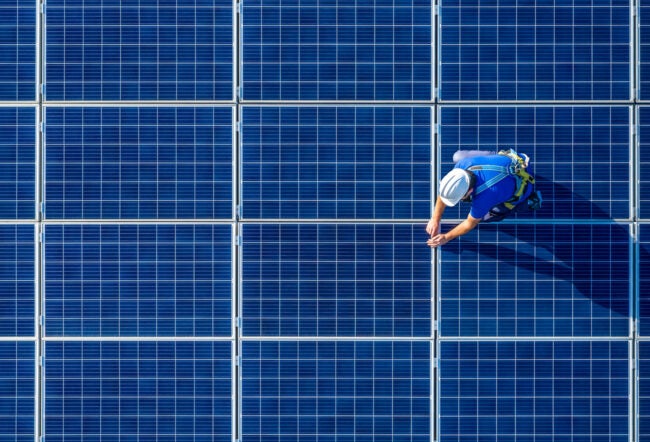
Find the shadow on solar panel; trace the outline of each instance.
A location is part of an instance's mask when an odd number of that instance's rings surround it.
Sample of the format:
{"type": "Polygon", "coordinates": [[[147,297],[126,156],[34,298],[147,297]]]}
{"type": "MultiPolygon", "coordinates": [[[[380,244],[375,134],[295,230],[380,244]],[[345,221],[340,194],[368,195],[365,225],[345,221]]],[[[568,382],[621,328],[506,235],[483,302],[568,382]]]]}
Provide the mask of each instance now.
{"type": "MultiPolygon", "coordinates": [[[[611,329],[603,332],[612,335],[627,334],[627,320],[630,314],[630,231],[627,225],[614,222],[605,212],[592,202],[574,193],[570,189],[539,176],[535,176],[548,193],[573,202],[567,209],[582,213],[593,213],[596,219],[609,218],[609,223],[588,224],[570,222],[570,212],[566,219],[553,224],[507,224],[481,226],[475,234],[443,249],[442,278],[452,282],[447,286],[443,285],[442,294],[443,300],[454,286],[453,278],[463,298],[471,286],[484,291],[477,294],[476,298],[502,298],[505,294],[520,293],[513,298],[524,295],[531,298],[531,309],[537,309],[544,304],[539,299],[549,299],[550,317],[567,315],[573,322],[578,318],[589,318],[597,315],[621,318],[620,327],[610,325],[611,329]],[[455,267],[459,268],[457,276],[445,275],[455,267]],[[592,302],[580,304],[578,294],[592,302]],[[558,308],[564,302],[568,311],[558,308]]],[[[592,321],[588,335],[598,334],[597,321],[592,321]]],[[[640,251],[641,263],[650,252],[642,247],[640,251]]],[[[533,318],[543,314],[538,310],[530,312],[533,318]]],[[[575,334],[577,327],[573,325],[573,333],[565,331],[558,334],[575,334]]],[[[558,335],[557,329],[542,334],[558,335]]],[[[539,329],[531,333],[539,335],[539,329]]]]}

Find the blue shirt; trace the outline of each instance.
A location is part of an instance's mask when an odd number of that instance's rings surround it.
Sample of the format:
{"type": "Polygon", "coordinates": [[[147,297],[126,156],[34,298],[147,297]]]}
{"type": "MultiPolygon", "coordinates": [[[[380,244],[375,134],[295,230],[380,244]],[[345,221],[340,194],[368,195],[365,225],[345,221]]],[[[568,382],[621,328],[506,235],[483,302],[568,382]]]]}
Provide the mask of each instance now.
{"type": "MultiPolygon", "coordinates": [[[[470,214],[473,218],[481,219],[488,213],[490,209],[509,200],[514,194],[516,190],[516,180],[513,176],[508,176],[492,186],[487,188],[477,195],[473,193],[473,197],[471,205],[470,214]]],[[[481,156],[466,158],[459,161],[454,167],[467,169],[472,166],[489,165],[496,165],[506,167],[511,166],[511,159],[503,155],[492,155],[488,156],[481,156]]],[[[476,176],[475,192],[478,187],[495,176],[499,174],[499,172],[483,170],[472,171],[476,176]]],[[[524,199],[532,190],[532,186],[528,186],[524,199]]]]}

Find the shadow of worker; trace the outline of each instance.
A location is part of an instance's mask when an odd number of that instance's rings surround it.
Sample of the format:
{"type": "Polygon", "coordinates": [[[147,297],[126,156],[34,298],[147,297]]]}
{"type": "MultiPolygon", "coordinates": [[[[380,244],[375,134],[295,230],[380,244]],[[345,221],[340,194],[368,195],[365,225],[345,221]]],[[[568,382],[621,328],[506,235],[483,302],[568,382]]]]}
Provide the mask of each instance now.
{"type": "MultiPolygon", "coordinates": [[[[483,332],[499,336],[628,336],[630,328],[631,301],[632,249],[633,245],[629,224],[615,222],[604,209],[562,185],[536,175],[537,189],[541,191],[545,201],[539,212],[524,212],[498,223],[481,225],[470,234],[440,248],[441,268],[441,332],[445,334],[446,305],[456,310],[458,326],[453,327],[452,335],[463,335],[463,300],[474,289],[478,336],[483,332]],[[494,326],[481,327],[481,316],[497,321],[494,326]],[[459,299],[446,302],[454,291],[460,293],[459,299]]],[[[647,256],[648,250],[641,247],[641,253],[647,256]]]]}

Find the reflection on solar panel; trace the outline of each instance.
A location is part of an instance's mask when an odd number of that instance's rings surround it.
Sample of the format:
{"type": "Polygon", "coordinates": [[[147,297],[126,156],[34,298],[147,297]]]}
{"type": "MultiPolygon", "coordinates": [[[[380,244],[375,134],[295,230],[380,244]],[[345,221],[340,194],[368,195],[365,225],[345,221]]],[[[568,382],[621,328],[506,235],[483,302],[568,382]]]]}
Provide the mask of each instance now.
{"type": "Polygon", "coordinates": [[[566,342],[483,341],[479,342],[440,342],[440,424],[439,433],[441,442],[459,441],[472,439],[489,440],[604,440],[625,442],[629,440],[629,344],[625,341],[616,342],[584,341],[566,342]]]}
{"type": "Polygon", "coordinates": [[[430,165],[431,135],[430,108],[418,108],[270,107],[256,108],[243,107],[242,163],[243,218],[277,218],[364,219],[412,219],[429,217],[430,207],[431,169],[430,165]]]}
{"type": "Polygon", "coordinates": [[[105,440],[116,437],[137,441],[156,440],[206,440],[226,442],[232,441],[232,371],[230,342],[69,342],[48,342],[45,347],[46,398],[44,402],[45,430],[48,439],[62,442],[92,439],[105,440]]]}
{"type": "Polygon", "coordinates": [[[46,333],[51,336],[231,336],[232,277],[231,225],[48,225],[45,231],[45,287],[46,333]]]}
{"type": "Polygon", "coordinates": [[[430,417],[430,344],[426,342],[315,342],[311,341],[291,342],[261,342],[243,341],[242,346],[242,441],[316,439],[347,440],[362,440],[429,441],[431,436],[430,417]]]}
{"type": "Polygon", "coordinates": [[[114,0],[49,0],[47,4],[46,25],[46,68],[47,100],[233,100],[233,9],[231,0],[208,0],[177,5],[175,1],[144,0],[124,3],[114,0]]]}
{"type": "Polygon", "coordinates": [[[35,268],[34,253],[34,244],[35,238],[34,227],[30,225],[0,225],[0,336],[29,336],[34,334],[34,272],[35,268]]]}
{"type": "Polygon", "coordinates": [[[242,3],[242,25],[243,97],[248,100],[431,100],[432,39],[431,22],[432,1],[428,0],[409,0],[397,2],[382,0],[367,2],[339,2],[334,0],[308,1],[291,0],[273,1],[250,0],[242,3]]]}
{"type": "Polygon", "coordinates": [[[0,439],[21,442],[32,442],[34,438],[34,391],[35,379],[34,356],[34,342],[0,342],[0,363],[2,367],[0,371],[0,439]]]}
{"type": "MultiPolygon", "coordinates": [[[[631,108],[621,106],[577,107],[442,107],[440,111],[440,171],[445,174],[452,166],[452,155],[457,150],[477,149],[491,151],[512,148],[531,157],[531,168],[537,180],[537,187],[544,195],[545,207],[534,216],[546,219],[630,219],[630,140],[631,108]]],[[[464,218],[468,209],[462,204],[445,212],[446,216],[464,218]]]]}
{"type": "Polygon", "coordinates": [[[430,280],[431,276],[430,251],[424,244],[426,236],[421,225],[314,225],[273,224],[257,225],[243,225],[242,284],[243,332],[248,336],[431,336],[430,280]]]}
{"type": "Polygon", "coordinates": [[[0,6],[0,101],[30,101],[35,99],[36,81],[36,17],[35,4],[33,0],[4,0],[0,6]]]}
{"type": "Polygon", "coordinates": [[[573,2],[565,1],[532,3],[524,0],[492,2],[478,2],[474,0],[442,0],[440,7],[440,97],[444,100],[627,100],[631,97],[630,77],[631,69],[630,57],[631,53],[630,4],[629,0],[615,0],[611,2],[573,2]]]}
{"type": "Polygon", "coordinates": [[[33,219],[35,211],[35,154],[36,150],[35,129],[35,111],[34,107],[26,108],[19,108],[9,107],[0,109],[0,219],[33,219]]]}
{"type": "Polygon", "coordinates": [[[232,218],[232,108],[204,108],[47,108],[46,155],[46,214],[49,219],[65,218],[74,219],[87,218],[159,219],[232,218]]]}
{"type": "Polygon", "coordinates": [[[462,240],[448,244],[442,250],[440,270],[441,336],[568,336],[579,337],[602,336],[629,336],[630,262],[630,236],[628,227],[621,225],[506,225],[495,227],[486,225],[462,240]]]}

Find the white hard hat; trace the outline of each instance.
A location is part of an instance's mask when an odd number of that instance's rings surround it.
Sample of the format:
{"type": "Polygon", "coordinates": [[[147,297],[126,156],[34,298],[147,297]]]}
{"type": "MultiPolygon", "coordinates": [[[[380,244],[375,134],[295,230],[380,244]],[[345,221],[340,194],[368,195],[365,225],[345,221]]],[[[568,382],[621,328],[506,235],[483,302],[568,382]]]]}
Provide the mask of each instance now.
{"type": "Polygon", "coordinates": [[[459,168],[454,168],[441,180],[439,188],[440,197],[442,201],[446,206],[450,207],[454,206],[462,199],[469,189],[471,184],[471,176],[466,170],[459,168]]]}

